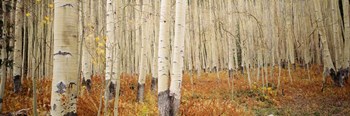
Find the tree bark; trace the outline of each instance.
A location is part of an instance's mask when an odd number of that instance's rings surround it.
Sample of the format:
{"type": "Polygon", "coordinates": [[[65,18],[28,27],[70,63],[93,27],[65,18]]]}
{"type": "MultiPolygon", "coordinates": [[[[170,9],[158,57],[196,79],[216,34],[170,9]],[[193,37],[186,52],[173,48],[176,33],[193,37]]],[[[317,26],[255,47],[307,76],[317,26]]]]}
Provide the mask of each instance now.
{"type": "Polygon", "coordinates": [[[15,42],[14,59],[13,81],[14,83],[14,92],[16,93],[20,91],[21,90],[22,66],[22,41],[23,37],[22,33],[23,25],[23,16],[24,18],[23,11],[23,1],[17,1],[16,10],[15,25],[16,23],[15,32],[15,42]]]}
{"type": "Polygon", "coordinates": [[[82,5],[82,14],[83,20],[82,18],[83,23],[82,24],[83,30],[82,34],[83,38],[82,43],[82,77],[83,77],[82,81],[82,85],[86,87],[89,92],[91,89],[92,80],[91,82],[92,73],[92,59],[91,48],[93,36],[93,33],[91,25],[92,25],[90,16],[91,18],[91,11],[90,13],[91,6],[90,8],[91,1],[81,1],[83,2],[82,5]]]}
{"type": "Polygon", "coordinates": [[[170,36],[169,34],[170,28],[169,28],[171,23],[170,20],[170,0],[162,0],[161,2],[160,17],[160,26],[159,33],[158,60],[158,106],[159,114],[162,116],[169,116],[170,114],[169,109],[170,111],[169,96],[169,83],[170,77],[169,73],[170,69],[170,36]]]}
{"type": "Polygon", "coordinates": [[[117,5],[112,1],[114,0],[106,0],[106,37],[107,35],[106,44],[106,59],[105,80],[106,84],[105,93],[105,103],[104,115],[109,115],[107,111],[108,105],[108,101],[110,98],[115,96],[116,76],[118,76],[116,71],[117,67],[115,63],[115,58],[117,54],[115,54],[116,49],[117,45],[116,46],[115,31],[115,17],[116,9],[115,5],[117,5]]]}
{"type": "Polygon", "coordinates": [[[330,54],[328,46],[328,42],[325,33],[325,29],[324,27],[322,15],[320,1],[318,0],[314,0],[314,4],[315,12],[316,16],[317,26],[318,33],[321,39],[321,41],[323,48],[322,52],[323,54],[323,61],[324,65],[323,78],[323,83],[322,92],[323,90],[325,85],[326,77],[327,76],[331,73],[331,70],[335,70],[330,54]]]}
{"type": "Polygon", "coordinates": [[[344,20],[343,18],[344,22],[344,31],[345,29],[344,34],[345,43],[344,52],[344,57],[345,63],[343,67],[349,71],[350,73],[350,67],[349,69],[350,61],[350,9],[349,11],[350,4],[348,0],[343,0],[343,6],[344,20]]]}
{"type": "Polygon", "coordinates": [[[6,8],[7,3],[8,5],[9,0],[4,0],[6,1],[1,1],[2,3],[2,9],[1,8],[0,10],[2,10],[2,18],[1,37],[1,60],[0,58],[1,71],[0,96],[0,112],[2,109],[3,97],[4,95],[6,82],[7,76],[7,66],[8,60],[7,54],[8,38],[7,29],[8,16],[9,18],[6,8]]]}
{"type": "Polygon", "coordinates": [[[51,98],[51,115],[55,115],[76,116],[77,114],[76,106],[77,100],[77,85],[79,72],[78,65],[78,14],[78,0],[55,0],[54,23],[54,50],[53,73],[52,87],[51,98]]]}
{"type": "Polygon", "coordinates": [[[183,62],[184,58],[184,45],[185,33],[186,21],[185,23],[186,15],[186,10],[187,4],[186,0],[176,0],[176,8],[175,25],[175,29],[174,48],[172,54],[172,67],[171,76],[170,95],[169,93],[170,99],[170,109],[171,107],[170,114],[174,116],[177,114],[180,104],[181,93],[182,79],[184,66],[183,62]]]}

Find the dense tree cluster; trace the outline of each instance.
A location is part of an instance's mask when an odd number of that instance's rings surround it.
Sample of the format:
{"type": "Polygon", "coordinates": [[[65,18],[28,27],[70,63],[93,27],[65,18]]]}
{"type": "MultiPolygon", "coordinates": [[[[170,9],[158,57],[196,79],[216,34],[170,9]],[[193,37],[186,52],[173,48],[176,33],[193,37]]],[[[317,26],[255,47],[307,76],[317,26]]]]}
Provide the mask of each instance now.
{"type": "MultiPolygon", "coordinates": [[[[183,72],[197,73],[198,77],[203,72],[209,72],[228,71],[231,78],[237,73],[246,73],[250,87],[253,82],[253,77],[263,82],[263,87],[269,83],[269,78],[281,78],[272,76],[275,67],[288,69],[290,82],[293,82],[293,70],[297,65],[309,70],[310,65],[318,65],[323,66],[324,85],[327,76],[331,76],[335,85],[342,87],[347,81],[350,68],[350,13],[348,0],[189,0],[58,0],[1,0],[0,5],[0,64],[1,68],[0,107],[6,84],[6,78],[12,78],[14,85],[14,92],[20,92],[23,78],[32,78],[35,86],[35,78],[53,78],[52,85],[51,114],[59,115],[63,114],[72,115],[76,114],[76,101],[80,83],[90,91],[93,83],[91,77],[95,75],[106,78],[105,105],[112,96],[118,98],[120,86],[120,73],[135,74],[139,75],[137,100],[143,103],[146,77],[151,74],[152,80],[152,91],[158,90],[159,98],[159,110],[161,115],[175,115],[179,105],[182,76],[183,72]],[[68,100],[62,100],[63,96],[68,100]]],[[[119,110],[116,105],[113,110],[119,110]]]]}

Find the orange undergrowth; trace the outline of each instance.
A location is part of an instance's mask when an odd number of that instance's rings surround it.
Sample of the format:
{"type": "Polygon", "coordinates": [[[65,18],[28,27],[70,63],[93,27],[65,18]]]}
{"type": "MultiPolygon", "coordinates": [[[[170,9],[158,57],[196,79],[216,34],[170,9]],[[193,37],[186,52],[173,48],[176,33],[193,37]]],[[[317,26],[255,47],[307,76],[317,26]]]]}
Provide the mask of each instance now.
{"type": "MultiPolygon", "coordinates": [[[[247,78],[247,74],[235,74],[233,80],[228,78],[228,72],[220,72],[218,75],[214,73],[203,73],[198,77],[195,73],[193,76],[193,86],[191,83],[189,73],[185,74],[183,79],[181,104],[179,114],[184,115],[267,115],[271,114],[278,115],[350,115],[350,86],[349,84],[342,88],[334,87],[329,77],[327,80],[327,87],[324,92],[321,92],[322,82],[322,68],[319,66],[312,66],[310,69],[310,81],[308,77],[308,72],[304,68],[298,67],[292,71],[292,76],[293,82],[290,81],[288,70],[282,70],[281,75],[281,86],[277,88],[278,67],[274,68],[274,72],[271,77],[269,73],[269,82],[268,86],[262,87],[262,76],[258,80],[256,74],[257,70],[252,68],[251,73],[252,87],[250,90],[247,78]]],[[[127,75],[123,74],[121,78],[121,90],[119,102],[119,113],[122,115],[158,115],[157,102],[157,93],[150,92],[150,77],[147,77],[145,99],[143,103],[136,103],[137,85],[137,76],[127,75]]],[[[93,116],[97,115],[102,91],[104,87],[103,82],[104,79],[99,77],[93,77],[93,84],[92,89],[89,93],[84,87],[81,87],[78,100],[78,115],[93,116]]],[[[7,84],[4,99],[3,112],[12,112],[28,108],[30,109],[29,115],[31,115],[32,105],[32,88],[30,80],[24,80],[23,91],[19,94],[14,94],[12,91],[13,86],[9,78],[7,84]]],[[[38,109],[39,115],[43,115],[48,114],[50,107],[50,101],[51,81],[48,79],[37,80],[38,109]]],[[[108,116],[113,114],[114,98],[109,101],[108,116]]]]}

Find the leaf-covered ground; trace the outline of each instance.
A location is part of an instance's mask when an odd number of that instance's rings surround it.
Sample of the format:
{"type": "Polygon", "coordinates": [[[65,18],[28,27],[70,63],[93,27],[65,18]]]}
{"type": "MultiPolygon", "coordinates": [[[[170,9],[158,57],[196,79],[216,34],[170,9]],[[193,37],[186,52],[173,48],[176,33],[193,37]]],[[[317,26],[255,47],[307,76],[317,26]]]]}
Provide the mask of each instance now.
{"type": "MultiPolygon", "coordinates": [[[[322,80],[322,68],[317,66],[313,66],[310,71],[310,80],[307,71],[303,68],[298,67],[292,71],[292,82],[286,69],[281,71],[281,86],[277,89],[277,84],[278,70],[276,67],[272,76],[268,73],[269,82],[268,87],[262,87],[262,75],[258,80],[256,74],[257,70],[253,69],[251,74],[252,86],[250,90],[246,74],[236,74],[233,79],[229,80],[227,72],[220,72],[218,75],[214,73],[203,73],[198,79],[197,75],[193,75],[193,85],[188,73],[185,73],[182,92],[182,98],[179,115],[267,115],[271,114],[276,115],[350,115],[350,86],[349,84],[342,88],[336,87],[332,85],[330,78],[327,78],[327,87],[324,92],[321,92],[322,80]]],[[[121,78],[121,91],[119,105],[119,110],[120,114],[128,116],[141,115],[158,115],[157,106],[157,94],[150,91],[150,77],[147,81],[145,99],[144,103],[136,103],[137,76],[123,75],[121,78]]],[[[29,109],[28,114],[32,115],[32,90],[31,81],[25,79],[22,92],[18,94],[12,93],[13,86],[9,78],[7,82],[6,92],[5,92],[3,109],[2,113],[13,112],[23,109],[29,109]]],[[[89,92],[83,87],[81,87],[80,94],[78,101],[78,115],[93,116],[97,115],[101,95],[101,91],[104,87],[102,83],[103,79],[98,77],[93,77],[93,89],[89,92]]],[[[38,79],[37,82],[38,109],[39,115],[44,115],[48,114],[50,107],[50,101],[51,81],[48,79],[38,79]]],[[[111,116],[114,99],[109,101],[109,110],[108,112],[111,116]]],[[[267,70],[270,72],[270,68],[267,70]]]]}

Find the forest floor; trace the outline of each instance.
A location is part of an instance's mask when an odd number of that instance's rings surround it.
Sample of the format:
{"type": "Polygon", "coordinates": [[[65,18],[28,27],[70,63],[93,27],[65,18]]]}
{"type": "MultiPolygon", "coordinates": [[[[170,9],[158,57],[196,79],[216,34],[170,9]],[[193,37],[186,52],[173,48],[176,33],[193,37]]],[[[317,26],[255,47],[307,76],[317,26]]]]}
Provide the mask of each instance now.
{"type": "MultiPolygon", "coordinates": [[[[322,68],[313,65],[310,70],[310,80],[306,70],[298,67],[291,72],[293,81],[290,80],[288,70],[282,70],[281,75],[281,86],[277,89],[278,68],[275,68],[272,78],[269,76],[269,87],[262,87],[261,79],[257,82],[256,70],[252,70],[251,77],[253,82],[250,90],[246,74],[236,74],[233,79],[234,85],[233,89],[229,80],[227,72],[220,72],[217,77],[217,73],[207,73],[201,74],[199,78],[193,74],[193,85],[191,83],[189,74],[185,73],[182,88],[182,96],[179,115],[194,115],[198,116],[211,115],[271,115],[329,115],[350,115],[350,83],[342,88],[333,86],[330,78],[327,78],[328,87],[321,93],[322,81],[322,68]]],[[[124,116],[147,115],[158,115],[157,102],[157,94],[150,91],[150,78],[148,77],[145,94],[145,101],[142,103],[136,103],[137,85],[137,77],[124,75],[121,78],[121,89],[119,105],[119,113],[124,116]]],[[[23,109],[27,109],[30,116],[32,109],[32,90],[31,81],[25,80],[23,86],[23,90],[18,94],[14,94],[12,91],[13,86],[10,79],[7,82],[6,90],[4,98],[3,113],[8,112],[14,112],[23,109]]],[[[97,115],[101,95],[101,91],[104,87],[102,83],[103,78],[94,77],[92,89],[89,93],[84,87],[81,87],[80,94],[78,101],[78,114],[84,116],[93,116],[97,115]]],[[[38,111],[40,116],[48,114],[50,107],[50,102],[51,80],[47,79],[37,80],[38,111]]],[[[109,100],[109,113],[112,113],[114,99],[109,100]]]]}

